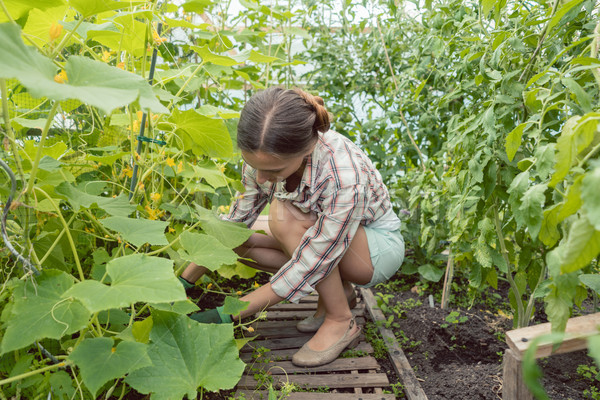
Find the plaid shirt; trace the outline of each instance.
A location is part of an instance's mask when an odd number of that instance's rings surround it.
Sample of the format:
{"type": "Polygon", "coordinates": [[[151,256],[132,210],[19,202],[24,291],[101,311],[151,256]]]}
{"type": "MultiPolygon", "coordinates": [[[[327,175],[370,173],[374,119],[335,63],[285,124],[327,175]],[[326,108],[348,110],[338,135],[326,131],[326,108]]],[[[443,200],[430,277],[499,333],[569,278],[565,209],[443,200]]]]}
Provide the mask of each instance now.
{"type": "Polygon", "coordinates": [[[309,155],[301,181],[296,190],[290,193],[285,188],[285,181],[275,183],[266,181],[263,185],[256,182],[256,170],[244,163],[242,182],[247,191],[232,204],[229,214],[224,219],[236,222],[243,222],[251,226],[263,209],[274,197],[283,201],[288,201],[304,212],[314,211],[317,215],[317,222],[306,231],[292,257],[271,279],[272,288],[276,294],[294,302],[314,291],[315,286],[331,272],[345,254],[360,224],[369,225],[373,223],[378,227],[393,230],[400,228],[400,221],[391,209],[390,197],[379,173],[365,154],[353,143],[342,135],[331,131],[320,135],[314,151],[309,155]]]}

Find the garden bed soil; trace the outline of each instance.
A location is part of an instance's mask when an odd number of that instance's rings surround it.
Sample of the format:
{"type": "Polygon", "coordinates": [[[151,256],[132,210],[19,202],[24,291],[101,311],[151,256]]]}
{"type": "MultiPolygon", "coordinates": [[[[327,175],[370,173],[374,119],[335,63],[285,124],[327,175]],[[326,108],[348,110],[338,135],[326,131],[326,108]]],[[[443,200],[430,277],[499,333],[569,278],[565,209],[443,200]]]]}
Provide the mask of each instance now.
{"type": "MultiPolygon", "coordinates": [[[[390,290],[391,285],[379,287],[373,291],[393,296],[388,298],[388,309],[408,309],[395,318],[391,329],[399,339],[406,356],[429,400],[459,399],[501,399],[503,383],[502,368],[502,356],[507,347],[503,333],[512,329],[513,324],[507,312],[502,311],[503,305],[498,295],[509,291],[490,291],[486,297],[488,306],[476,305],[467,310],[460,310],[451,306],[447,309],[441,309],[438,302],[431,308],[428,293],[422,293],[419,287],[413,285],[412,290],[390,290]],[[489,305],[490,298],[495,299],[496,306],[493,312],[489,305]]],[[[594,365],[584,350],[571,353],[557,355],[537,360],[543,372],[543,385],[551,399],[570,399],[574,400],[590,398],[584,395],[584,391],[590,389],[590,381],[582,378],[576,371],[580,365],[594,365]]],[[[384,315],[399,315],[395,310],[384,315]]],[[[533,324],[547,322],[540,320],[533,324]]]]}
{"type": "MultiPolygon", "coordinates": [[[[447,309],[441,309],[439,303],[434,301],[434,307],[430,307],[429,293],[409,277],[396,276],[387,283],[372,290],[376,298],[387,297],[387,310],[383,309],[386,318],[395,315],[389,327],[395,333],[420,383],[429,400],[472,400],[477,399],[494,400],[502,398],[503,379],[502,374],[502,356],[507,347],[504,333],[512,328],[513,323],[509,315],[509,308],[502,296],[508,292],[508,287],[484,292],[479,299],[466,307],[458,308],[451,303],[447,309]]],[[[543,372],[543,385],[551,399],[570,399],[575,400],[591,398],[584,395],[584,391],[590,388],[590,381],[582,379],[576,371],[580,365],[594,365],[584,350],[537,360],[543,372]]],[[[390,361],[385,356],[378,359],[388,376],[391,383],[400,383],[390,361]]],[[[222,296],[204,295],[198,305],[202,308],[216,307],[223,300],[222,296]]],[[[215,400],[231,399],[234,391],[223,391],[219,393],[205,393],[204,399],[215,400]]],[[[232,293],[244,281],[233,279],[230,283],[232,293]]],[[[266,275],[260,273],[256,280],[260,283],[269,279],[266,275]]],[[[533,323],[543,323],[543,312],[537,312],[538,320],[533,323]]],[[[432,287],[431,292],[440,293],[440,288],[432,287]]]]}

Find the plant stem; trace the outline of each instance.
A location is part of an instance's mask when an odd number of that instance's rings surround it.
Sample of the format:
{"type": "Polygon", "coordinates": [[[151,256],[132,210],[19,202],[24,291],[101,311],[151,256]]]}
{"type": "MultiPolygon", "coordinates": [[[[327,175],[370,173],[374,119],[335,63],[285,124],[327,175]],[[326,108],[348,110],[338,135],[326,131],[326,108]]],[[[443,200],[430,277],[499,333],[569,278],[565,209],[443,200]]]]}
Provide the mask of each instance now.
{"type": "MultiPolygon", "coordinates": [[[[42,266],[43,262],[49,257],[51,253],[58,243],[64,234],[66,230],[64,227],[63,229],[60,233],[47,251],[45,255],[39,260],[38,265],[42,266]]],[[[73,214],[71,218],[67,223],[68,226],[70,226],[77,214],[73,214]]]]}
{"type": "MultiPolygon", "coordinates": [[[[534,298],[535,291],[539,286],[542,282],[545,276],[546,276],[546,272],[547,268],[545,262],[544,262],[542,267],[540,273],[538,280],[535,287],[533,288],[530,296],[528,301],[527,308],[525,312],[526,321],[526,325],[528,325],[528,323],[531,318],[535,301],[535,296],[534,298]]],[[[542,257],[543,261],[544,257],[542,257]]]]}
{"type": "MultiPolygon", "coordinates": [[[[409,126],[402,110],[402,104],[400,104],[398,108],[400,116],[406,128],[408,135],[413,146],[416,150],[422,166],[423,171],[426,172],[427,171],[423,155],[421,151],[413,137],[409,126]]],[[[390,58],[388,54],[387,48],[380,26],[379,19],[377,19],[377,26],[382,42],[384,51],[392,77],[394,83],[397,97],[399,95],[399,89],[398,85],[390,58]]]]}
{"type": "MultiPolygon", "coordinates": [[[[184,83],[174,97],[179,97],[179,96],[184,90],[190,82],[192,79],[199,71],[203,66],[205,62],[203,60],[184,83]]],[[[172,107],[174,103],[171,103],[168,108],[172,107]]]]}
{"type": "Polygon", "coordinates": [[[67,366],[68,362],[60,362],[62,363],[55,364],[32,371],[31,371],[11,377],[0,381],[0,386],[23,379],[40,374],[53,369],[60,368],[67,366]]]}
{"type": "Polygon", "coordinates": [[[50,58],[53,59],[60,53],[66,44],[71,38],[79,27],[83,22],[85,18],[80,18],[77,22],[76,26],[66,35],[56,47],[52,53],[51,52],[50,58]]]}
{"type": "Polygon", "coordinates": [[[453,276],[454,266],[454,261],[451,249],[450,248],[450,252],[448,256],[448,260],[445,275],[443,288],[441,304],[441,308],[443,309],[447,308],[449,299],[449,294],[452,280],[453,276]]]}
{"type": "Polygon", "coordinates": [[[24,174],[20,158],[18,154],[18,150],[16,142],[16,138],[10,124],[10,118],[8,100],[8,93],[5,79],[0,79],[0,93],[2,97],[2,105],[3,117],[5,125],[6,134],[10,143],[11,148],[13,153],[14,160],[17,167],[17,171],[23,183],[25,180],[24,174]]]}
{"type": "Polygon", "coordinates": [[[558,8],[559,0],[555,0],[553,6],[551,14],[546,25],[541,34],[539,39],[538,44],[526,66],[524,67],[523,71],[518,80],[520,83],[528,71],[530,66],[533,62],[540,51],[547,34],[549,24],[556,13],[558,8]]]}
{"type": "MultiPolygon", "coordinates": [[[[146,253],[146,255],[150,256],[161,253],[163,251],[169,248],[174,244],[178,242],[181,236],[181,234],[180,233],[173,241],[161,248],[153,251],[151,252],[146,253]]],[[[182,232],[182,233],[187,232],[192,230],[200,224],[200,222],[198,222],[183,231],[182,232]]]]}
{"type": "Polygon", "coordinates": [[[524,325],[520,322],[523,317],[524,311],[520,293],[516,284],[512,276],[511,265],[505,243],[497,208],[496,204],[493,205],[494,219],[496,231],[500,244],[502,255],[507,265],[507,277],[510,286],[514,293],[517,305],[518,317],[518,326],[516,326],[520,328],[524,325]]]}
{"type": "Polygon", "coordinates": [[[59,105],[59,101],[55,101],[50,111],[39,142],[36,157],[33,163],[27,188],[24,193],[31,193],[34,183],[36,176],[39,163],[42,157],[44,143],[46,139],[48,132],[53,120],[59,105]]]}
{"type": "MultiPolygon", "coordinates": [[[[590,56],[593,58],[597,58],[600,45],[600,21],[596,26],[594,30],[594,38],[591,45],[591,49],[590,56]]],[[[600,68],[594,68],[591,70],[594,76],[599,87],[600,87],[600,68]]]]}
{"type": "Polygon", "coordinates": [[[78,253],[67,223],[64,218],[60,209],[53,199],[42,189],[36,186],[35,189],[44,195],[49,201],[55,209],[60,220],[64,228],[72,250],[74,258],[79,274],[80,279],[82,282],[85,278],[79,259],[78,253]]]}

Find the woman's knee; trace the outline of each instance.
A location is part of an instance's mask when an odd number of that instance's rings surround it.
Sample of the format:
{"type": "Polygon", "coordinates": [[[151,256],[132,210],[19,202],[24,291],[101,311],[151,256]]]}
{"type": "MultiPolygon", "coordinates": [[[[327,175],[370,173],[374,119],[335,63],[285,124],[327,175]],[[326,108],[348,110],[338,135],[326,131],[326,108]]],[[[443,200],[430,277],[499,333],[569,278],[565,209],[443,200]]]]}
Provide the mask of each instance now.
{"type": "Polygon", "coordinates": [[[289,202],[274,199],[271,203],[269,214],[269,228],[274,238],[278,240],[285,236],[289,236],[291,234],[299,233],[303,234],[306,230],[315,224],[317,218],[315,212],[305,213],[303,212],[289,202]]]}

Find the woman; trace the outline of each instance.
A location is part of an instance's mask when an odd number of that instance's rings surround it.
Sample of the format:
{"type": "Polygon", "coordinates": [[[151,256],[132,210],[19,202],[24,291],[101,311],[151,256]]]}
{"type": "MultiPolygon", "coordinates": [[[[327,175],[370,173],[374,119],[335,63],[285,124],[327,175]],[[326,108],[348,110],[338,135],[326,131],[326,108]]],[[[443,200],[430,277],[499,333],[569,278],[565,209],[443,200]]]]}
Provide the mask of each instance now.
{"type": "MultiPolygon", "coordinates": [[[[347,138],[330,130],[329,116],[322,99],[297,89],[270,88],[252,96],[242,111],[238,127],[238,144],[244,161],[242,182],[247,191],[232,204],[226,220],[245,223],[256,229],[264,229],[257,220],[266,203],[270,203],[267,235],[257,233],[235,251],[242,257],[254,260],[253,267],[274,273],[269,283],[241,298],[251,304],[239,317],[243,318],[285,299],[294,302],[316,290],[320,294],[316,314],[297,324],[300,331],[316,333],[291,359],[294,364],[302,366],[318,366],[335,360],[344,349],[356,345],[361,331],[354,321],[350,309],[356,302],[352,283],[369,287],[386,280],[397,271],[404,257],[404,245],[400,230],[400,221],[393,212],[388,192],[379,173],[365,154],[347,138]]],[[[191,315],[195,319],[202,322],[231,322],[230,317],[219,308],[191,315]]],[[[193,264],[181,275],[186,281],[195,282],[207,269],[193,264]]]]}

